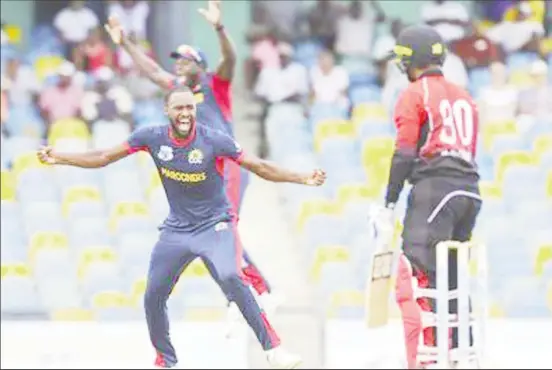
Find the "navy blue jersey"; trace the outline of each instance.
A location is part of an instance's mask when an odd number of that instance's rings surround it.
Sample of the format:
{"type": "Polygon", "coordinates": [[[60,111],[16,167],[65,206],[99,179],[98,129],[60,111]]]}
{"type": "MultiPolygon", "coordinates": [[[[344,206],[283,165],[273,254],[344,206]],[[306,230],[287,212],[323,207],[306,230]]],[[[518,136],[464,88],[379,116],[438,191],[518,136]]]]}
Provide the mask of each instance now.
{"type": "Polygon", "coordinates": [[[132,153],[141,150],[148,151],[152,157],[159,172],[166,193],[170,208],[170,213],[164,222],[162,227],[185,231],[192,231],[224,221],[232,221],[233,215],[224,185],[224,159],[230,159],[239,163],[242,158],[242,151],[239,145],[229,136],[224,133],[197,123],[193,133],[185,141],[173,137],[170,125],[147,127],[141,128],[132,133],[128,140],[129,152],[132,153]]]}

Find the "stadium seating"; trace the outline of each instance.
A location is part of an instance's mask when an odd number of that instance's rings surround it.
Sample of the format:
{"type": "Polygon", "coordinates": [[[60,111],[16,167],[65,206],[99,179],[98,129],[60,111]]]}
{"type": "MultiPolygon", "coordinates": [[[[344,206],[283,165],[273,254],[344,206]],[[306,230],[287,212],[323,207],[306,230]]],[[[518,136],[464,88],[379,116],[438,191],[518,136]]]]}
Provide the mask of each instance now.
{"type": "MultiPolygon", "coordinates": [[[[104,169],[94,171],[65,167],[50,168],[39,164],[33,151],[41,144],[45,126],[34,105],[13,106],[6,127],[13,135],[2,139],[1,208],[2,313],[16,314],[44,312],[59,320],[117,320],[141,317],[149,253],[156,240],[155,228],[167,213],[168,205],[158,176],[148,155],[140,153],[104,169]]],[[[308,190],[290,183],[281,186],[286,216],[293,223],[312,282],[318,287],[318,296],[329,317],[357,318],[364,314],[364,293],[369,259],[375,247],[367,222],[370,206],[382,198],[394,145],[395,129],[381,99],[373,68],[363,60],[345,59],[343,64],[350,74],[351,111],[327,104],[312,105],[307,119],[301,107],[287,103],[273,105],[267,114],[266,129],[272,158],[283,165],[307,170],[317,166],[323,166],[329,174],[327,186],[308,190]]],[[[487,246],[490,263],[490,283],[493,313],[515,316],[542,316],[552,312],[552,132],[552,118],[538,118],[527,128],[517,122],[482,122],[478,161],[482,177],[481,190],[484,203],[474,237],[487,246]]],[[[199,259],[183,274],[169,302],[169,311],[179,317],[198,319],[220,319],[225,300],[199,259]]],[[[126,122],[95,122],[91,130],[78,118],[52,123],[47,140],[58,149],[76,151],[92,148],[98,149],[121,143],[131,132],[126,122]]],[[[29,38],[30,50],[25,56],[25,62],[34,69],[39,80],[48,81],[61,61],[61,48],[51,27],[37,27],[29,38]]],[[[161,100],[152,100],[135,105],[132,115],[137,127],[164,122],[161,100]]],[[[528,83],[527,66],[535,57],[531,54],[516,54],[507,59],[511,83],[522,87],[528,83]]],[[[296,45],[295,59],[308,66],[314,63],[321,49],[319,44],[306,41],[296,45]]],[[[486,68],[470,71],[470,90],[476,97],[480,89],[490,83],[491,76],[486,68]]],[[[405,190],[396,209],[402,217],[406,205],[405,190]]],[[[16,50],[2,45],[2,61],[16,50]]],[[[16,40],[18,31],[10,31],[16,40]]]]}
{"type": "MultiPolygon", "coordinates": [[[[338,107],[312,105],[309,119],[302,119],[302,113],[285,106],[272,106],[268,122],[293,122],[292,134],[283,130],[267,130],[272,156],[278,161],[292,164],[301,167],[300,158],[305,158],[305,163],[314,163],[327,169],[330,176],[325,190],[308,197],[294,186],[282,188],[289,216],[295,220],[296,230],[305,259],[311,266],[311,274],[329,315],[333,317],[358,317],[362,315],[364,302],[363,293],[370,256],[374,249],[372,237],[366,229],[368,213],[371,203],[382,198],[394,144],[394,127],[380,101],[380,91],[365,78],[362,84],[351,84],[350,96],[353,103],[350,119],[338,107]]],[[[538,119],[531,127],[524,127],[516,122],[483,122],[481,129],[482,138],[478,158],[482,179],[481,192],[485,201],[475,232],[475,239],[487,245],[490,264],[491,310],[494,315],[527,316],[550,315],[552,301],[545,285],[551,283],[552,266],[550,244],[552,240],[552,141],[551,137],[552,121],[550,117],[538,119]]],[[[520,87],[528,84],[527,65],[535,58],[530,53],[508,57],[511,83],[520,87]]],[[[470,88],[475,97],[482,87],[490,83],[490,74],[487,69],[481,68],[470,71],[470,88]]],[[[406,206],[404,193],[397,208],[402,215],[406,206]]],[[[363,70],[355,62],[347,61],[345,68],[363,70]]],[[[370,74],[369,67],[363,73],[370,74]]]]}

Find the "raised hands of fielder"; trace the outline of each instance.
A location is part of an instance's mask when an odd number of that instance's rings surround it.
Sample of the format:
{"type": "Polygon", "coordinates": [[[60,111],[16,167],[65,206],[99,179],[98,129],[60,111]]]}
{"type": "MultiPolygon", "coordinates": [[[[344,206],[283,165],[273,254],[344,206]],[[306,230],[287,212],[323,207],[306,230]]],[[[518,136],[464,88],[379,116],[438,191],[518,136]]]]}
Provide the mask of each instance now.
{"type": "Polygon", "coordinates": [[[208,2],[207,9],[202,8],[198,9],[198,12],[205,17],[206,20],[214,26],[217,26],[221,24],[221,0],[212,0],[208,2]]]}
{"type": "Polygon", "coordinates": [[[114,44],[119,45],[121,42],[123,35],[123,29],[119,19],[115,16],[110,16],[107,23],[104,27],[107,32],[112,40],[114,44]]]}

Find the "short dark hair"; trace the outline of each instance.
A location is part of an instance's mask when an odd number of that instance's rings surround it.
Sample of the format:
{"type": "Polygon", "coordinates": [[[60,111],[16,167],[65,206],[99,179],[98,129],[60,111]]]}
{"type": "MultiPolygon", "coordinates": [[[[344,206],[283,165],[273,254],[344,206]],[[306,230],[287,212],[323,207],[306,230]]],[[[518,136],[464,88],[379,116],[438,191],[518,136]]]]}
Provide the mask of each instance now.
{"type": "Polygon", "coordinates": [[[174,93],[183,92],[187,92],[192,93],[191,88],[185,85],[180,85],[168,91],[164,98],[164,103],[167,104],[169,100],[174,93]]]}

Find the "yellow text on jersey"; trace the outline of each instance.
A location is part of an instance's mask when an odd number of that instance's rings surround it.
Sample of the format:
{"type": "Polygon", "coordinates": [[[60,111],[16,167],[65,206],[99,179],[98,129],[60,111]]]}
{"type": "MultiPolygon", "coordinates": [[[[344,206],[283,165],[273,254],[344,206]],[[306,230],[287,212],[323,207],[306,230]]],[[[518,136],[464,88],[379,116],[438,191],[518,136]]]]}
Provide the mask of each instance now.
{"type": "Polygon", "coordinates": [[[168,169],[161,167],[161,174],[165,177],[175,181],[186,183],[196,183],[205,181],[207,178],[206,172],[191,173],[176,171],[168,169]]]}

